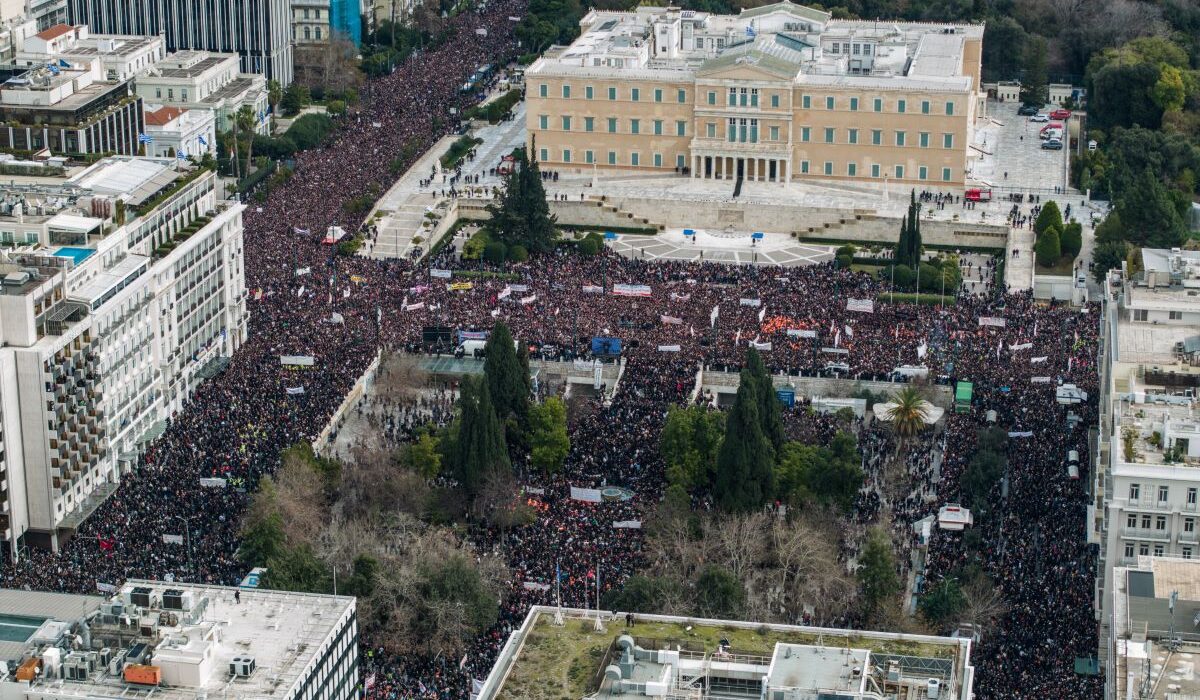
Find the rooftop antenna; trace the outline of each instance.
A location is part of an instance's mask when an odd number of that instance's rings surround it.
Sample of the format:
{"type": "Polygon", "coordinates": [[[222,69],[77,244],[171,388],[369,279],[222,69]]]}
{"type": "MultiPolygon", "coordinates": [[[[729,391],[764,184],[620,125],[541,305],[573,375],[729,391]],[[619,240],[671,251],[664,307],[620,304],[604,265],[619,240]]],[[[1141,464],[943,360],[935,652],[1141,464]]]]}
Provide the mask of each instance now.
{"type": "Polygon", "coordinates": [[[556,610],[553,619],[554,626],[564,626],[564,620],[562,612],[561,591],[561,575],[560,564],[556,560],[556,576],[555,581],[556,603],[556,610]]]}

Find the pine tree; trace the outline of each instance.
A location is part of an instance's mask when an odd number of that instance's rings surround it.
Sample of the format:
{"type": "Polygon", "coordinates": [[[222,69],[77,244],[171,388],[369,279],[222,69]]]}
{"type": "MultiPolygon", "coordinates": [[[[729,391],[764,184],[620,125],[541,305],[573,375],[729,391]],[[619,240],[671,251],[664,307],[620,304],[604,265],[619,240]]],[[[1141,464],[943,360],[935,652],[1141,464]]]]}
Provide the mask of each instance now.
{"type": "Polygon", "coordinates": [[[459,481],[469,493],[476,493],[490,475],[511,469],[502,427],[496,415],[486,379],[467,376],[461,382],[459,403],[460,413],[452,463],[453,470],[459,481]]]}
{"type": "Polygon", "coordinates": [[[750,347],[747,354],[746,368],[753,375],[756,385],[755,389],[757,397],[756,402],[758,406],[760,419],[764,432],[776,453],[781,449],[783,443],[784,435],[779,401],[776,395],[772,379],[757,349],[750,347]]]}
{"type": "Polygon", "coordinates": [[[915,188],[911,193],[910,204],[907,215],[902,218],[902,223],[900,237],[896,247],[895,258],[896,264],[915,268],[919,261],[922,247],[919,218],[920,206],[915,197],[915,188]]]}
{"type": "Polygon", "coordinates": [[[544,187],[537,162],[528,158],[524,149],[517,149],[515,157],[514,168],[505,176],[503,191],[499,199],[488,207],[491,218],[489,229],[495,238],[509,246],[519,245],[530,251],[548,252],[553,249],[556,236],[555,218],[550,215],[544,187]]]}
{"type": "Polygon", "coordinates": [[[502,423],[513,417],[523,426],[528,414],[531,391],[527,360],[524,366],[518,356],[513,338],[506,324],[500,322],[495,325],[485,347],[484,373],[496,414],[502,423]]]}
{"type": "Polygon", "coordinates": [[[774,450],[770,441],[764,432],[759,413],[756,380],[748,370],[743,370],[739,387],[734,404],[727,416],[725,436],[718,454],[713,496],[718,506],[724,510],[734,512],[749,512],[762,506],[773,492],[774,450]]]}

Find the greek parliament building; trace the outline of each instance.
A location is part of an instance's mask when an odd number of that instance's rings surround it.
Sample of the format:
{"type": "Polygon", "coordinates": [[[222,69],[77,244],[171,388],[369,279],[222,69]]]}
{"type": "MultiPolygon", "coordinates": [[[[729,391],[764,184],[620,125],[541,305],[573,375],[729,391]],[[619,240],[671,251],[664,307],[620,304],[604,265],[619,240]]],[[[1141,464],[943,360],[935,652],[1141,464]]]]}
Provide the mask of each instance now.
{"type": "Polygon", "coordinates": [[[582,36],[569,46],[552,47],[526,70],[528,131],[538,159],[553,169],[621,168],[680,172],[692,177],[780,182],[807,177],[963,185],[974,125],[986,110],[980,84],[983,25],[964,25],[832,20],[829,13],[784,1],[731,16],[658,7],[641,7],[631,12],[590,11],[582,20],[582,36]]]}

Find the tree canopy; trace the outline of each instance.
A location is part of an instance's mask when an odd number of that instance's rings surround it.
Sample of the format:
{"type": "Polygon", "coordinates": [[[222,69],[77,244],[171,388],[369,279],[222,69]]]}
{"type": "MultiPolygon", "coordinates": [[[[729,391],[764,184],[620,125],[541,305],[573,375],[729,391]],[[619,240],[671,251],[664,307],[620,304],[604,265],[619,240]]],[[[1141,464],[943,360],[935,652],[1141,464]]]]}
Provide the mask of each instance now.
{"type": "Polygon", "coordinates": [[[760,416],[759,383],[750,370],[744,368],[733,406],[727,413],[725,436],[717,456],[717,471],[713,491],[714,500],[723,511],[746,512],[762,507],[772,495],[775,451],[767,434],[760,416]]]}
{"type": "Polygon", "coordinates": [[[548,252],[552,250],[557,236],[554,217],[550,215],[546,195],[537,161],[529,158],[524,149],[517,149],[513,169],[505,176],[500,197],[487,207],[492,219],[486,224],[494,239],[508,247],[519,245],[532,252],[548,252]]]}

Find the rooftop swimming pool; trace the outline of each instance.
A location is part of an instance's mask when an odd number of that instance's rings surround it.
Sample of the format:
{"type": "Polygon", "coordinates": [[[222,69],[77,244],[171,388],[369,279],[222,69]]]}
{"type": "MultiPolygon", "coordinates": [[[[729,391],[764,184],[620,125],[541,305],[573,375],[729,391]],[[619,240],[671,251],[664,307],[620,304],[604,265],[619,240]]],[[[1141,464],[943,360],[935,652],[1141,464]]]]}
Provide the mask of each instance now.
{"type": "Polygon", "coordinates": [[[95,253],[95,250],[87,248],[71,247],[63,247],[53,252],[53,256],[70,258],[77,267],[80,264],[88,257],[95,253]]]}

